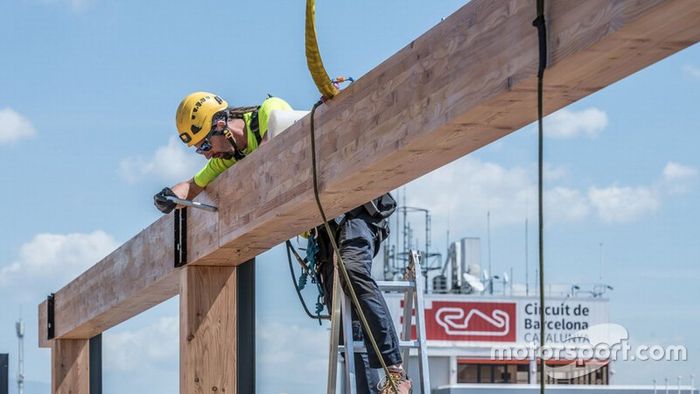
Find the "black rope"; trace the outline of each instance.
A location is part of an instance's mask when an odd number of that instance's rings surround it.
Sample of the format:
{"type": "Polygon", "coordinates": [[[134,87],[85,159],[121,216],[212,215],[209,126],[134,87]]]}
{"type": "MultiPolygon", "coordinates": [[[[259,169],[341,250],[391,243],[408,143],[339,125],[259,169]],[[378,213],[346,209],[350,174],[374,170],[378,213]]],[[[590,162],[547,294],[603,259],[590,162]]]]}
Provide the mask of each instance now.
{"type": "Polygon", "coordinates": [[[545,368],[546,364],[543,357],[544,353],[545,339],[545,317],[544,313],[545,307],[544,264],[544,227],[543,204],[543,80],[544,74],[547,64],[547,46],[546,23],[544,12],[544,0],[537,0],[537,18],[532,22],[538,31],[539,57],[537,89],[538,91],[537,101],[538,113],[538,204],[539,226],[538,230],[539,238],[539,280],[540,324],[540,393],[545,394],[545,368]]]}
{"type": "Polygon", "coordinates": [[[366,319],[364,312],[361,307],[338,247],[330,227],[321,202],[318,181],[316,153],[315,134],[315,112],[319,106],[323,104],[323,99],[314,104],[310,114],[310,122],[312,171],[313,181],[313,188],[316,204],[323,221],[323,225],[330,240],[332,247],[337,258],[337,266],[347,284],[347,289],[356,313],[363,326],[366,337],[369,341],[384,371],[393,392],[398,392],[396,379],[391,375],[388,367],[380,351],[371,329],[366,319]]]}

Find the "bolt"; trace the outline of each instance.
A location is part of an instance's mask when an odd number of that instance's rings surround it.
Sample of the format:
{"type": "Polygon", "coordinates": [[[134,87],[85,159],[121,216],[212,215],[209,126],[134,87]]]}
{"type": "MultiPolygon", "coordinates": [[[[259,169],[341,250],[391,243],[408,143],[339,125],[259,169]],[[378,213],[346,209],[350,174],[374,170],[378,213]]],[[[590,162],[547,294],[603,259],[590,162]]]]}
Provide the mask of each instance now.
{"type": "Polygon", "coordinates": [[[218,390],[216,386],[213,386],[212,389],[212,391],[216,392],[218,390]]]}

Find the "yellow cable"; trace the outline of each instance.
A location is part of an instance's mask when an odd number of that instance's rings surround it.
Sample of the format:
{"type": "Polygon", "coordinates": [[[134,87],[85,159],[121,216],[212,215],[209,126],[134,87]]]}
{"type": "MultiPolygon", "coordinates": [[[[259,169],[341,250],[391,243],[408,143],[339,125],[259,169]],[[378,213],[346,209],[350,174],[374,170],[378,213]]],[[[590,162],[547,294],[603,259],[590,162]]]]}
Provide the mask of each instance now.
{"type": "Polygon", "coordinates": [[[315,22],[315,0],[306,0],[305,45],[305,49],[308,68],[315,83],[319,91],[323,97],[329,99],[338,94],[338,90],[325,70],[320,54],[316,37],[315,22]]]}

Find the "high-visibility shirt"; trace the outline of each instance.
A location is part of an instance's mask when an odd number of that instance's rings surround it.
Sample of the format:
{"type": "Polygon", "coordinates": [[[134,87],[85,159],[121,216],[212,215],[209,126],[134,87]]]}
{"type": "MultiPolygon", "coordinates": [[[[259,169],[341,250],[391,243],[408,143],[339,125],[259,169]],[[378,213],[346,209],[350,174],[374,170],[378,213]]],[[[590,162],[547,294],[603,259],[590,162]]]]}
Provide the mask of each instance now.
{"type": "MultiPolygon", "coordinates": [[[[207,163],[194,177],[194,181],[197,186],[204,188],[226,170],[236,163],[236,159],[211,158],[207,163]]],[[[268,122],[271,111],[278,110],[291,111],[292,107],[285,101],[276,97],[265,99],[258,110],[258,120],[260,136],[264,138],[268,131],[268,122]]],[[[247,155],[251,153],[258,148],[258,143],[256,137],[250,128],[250,122],[253,112],[243,114],[243,119],[245,123],[247,140],[247,145],[243,152],[247,155]]]]}

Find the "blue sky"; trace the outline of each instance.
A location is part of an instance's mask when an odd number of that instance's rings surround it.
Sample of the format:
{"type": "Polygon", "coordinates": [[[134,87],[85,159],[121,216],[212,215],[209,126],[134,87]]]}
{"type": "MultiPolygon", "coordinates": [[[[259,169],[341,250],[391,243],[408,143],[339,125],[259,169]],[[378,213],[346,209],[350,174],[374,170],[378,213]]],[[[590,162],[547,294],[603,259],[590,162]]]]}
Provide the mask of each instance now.
{"type": "MultiPolygon", "coordinates": [[[[49,351],[36,348],[36,305],[50,292],[56,290],[160,216],[151,204],[153,192],[191,175],[203,162],[174,139],[174,111],[182,96],[194,90],[214,90],[235,105],[255,104],[269,93],[285,98],[297,109],[308,108],[318,98],[303,58],[303,2],[205,2],[70,0],[20,0],[0,3],[0,51],[5,54],[0,70],[0,144],[2,227],[0,234],[0,352],[15,354],[14,322],[21,310],[27,324],[26,373],[32,393],[46,392],[50,378],[49,351]]],[[[615,379],[619,383],[650,383],[652,378],[700,375],[700,345],[695,328],[700,325],[699,288],[700,159],[697,154],[700,143],[700,48],[696,45],[617,83],[547,118],[547,281],[562,283],[595,282],[600,276],[600,242],[603,246],[603,278],[616,288],[611,294],[611,320],[628,328],[633,342],[687,345],[689,361],[672,363],[617,363],[615,379]]],[[[453,237],[486,236],[486,212],[490,211],[493,270],[514,270],[516,281],[524,281],[524,221],[530,218],[530,266],[536,261],[536,165],[536,133],[532,125],[406,186],[408,203],[433,209],[433,245],[442,249],[448,227],[453,237]]],[[[325,377],[325,329],[305,319],[294,297],[282,251],[278,247],[258,258],[260,393],[321,393],[325,377]]],[[[438,2],[396,1],[319,3],[317,9],[319,43],[330,74],[359,77],[458,8],[463,2],[445,0],[438,2]]],[[[173,299],[105,333],[105,393],[121,393],[148,385],[150,393],[171,393],[177,391],[177,299],[173,299]]]]}

